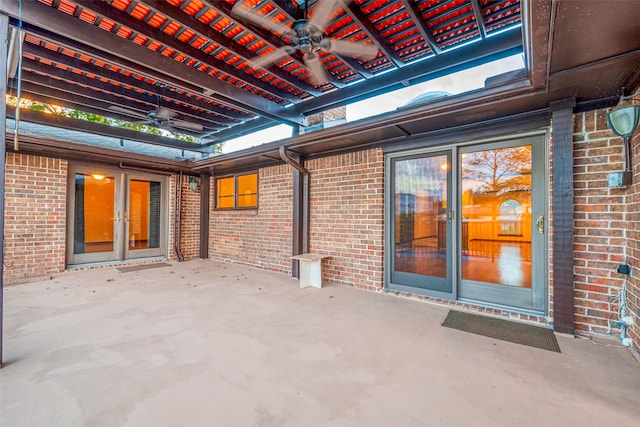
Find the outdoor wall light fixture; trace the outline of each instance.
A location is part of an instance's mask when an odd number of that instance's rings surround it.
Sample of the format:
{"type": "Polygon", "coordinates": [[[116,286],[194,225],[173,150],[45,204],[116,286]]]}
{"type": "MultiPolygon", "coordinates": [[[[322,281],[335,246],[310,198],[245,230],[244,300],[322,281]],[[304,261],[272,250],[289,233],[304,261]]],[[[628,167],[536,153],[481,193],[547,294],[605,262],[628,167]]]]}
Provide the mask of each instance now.
{"type": "Polygon", "coordinates": [[[616,107],[608,114],[608,123],[611,130],[618,135],[624,138],[625,142],[626,166],[627,171],[631,170],[630,146],[629,142],[638,125],[640,117],[640,105],[633,105],[632,101],[638,94],[626,97],[621,96],[620,101],[616,107]]]}
{"type": "Polygon", "coordinates": [[[195,192],[199,191],[200,185],[200,178],[198,177],[190,176],[189,179],[189,186],[192,191],[195,192]]]}
{"type": "Polygon", "coordinates": [[[640,117],[640,105],[635,105],[631,103],[640,93],[629,96],[622,95],[618,104],[607,116],[609,126],[612,131],[624,139],[625,159],[625,168],[624,172],[620,173],[609,174],[609,186],[612,187],[626,186],[632,184],[632,168],[631,161],[632,157],[631,148],[631,137],[635,131],[638,125],[640,117]]]}

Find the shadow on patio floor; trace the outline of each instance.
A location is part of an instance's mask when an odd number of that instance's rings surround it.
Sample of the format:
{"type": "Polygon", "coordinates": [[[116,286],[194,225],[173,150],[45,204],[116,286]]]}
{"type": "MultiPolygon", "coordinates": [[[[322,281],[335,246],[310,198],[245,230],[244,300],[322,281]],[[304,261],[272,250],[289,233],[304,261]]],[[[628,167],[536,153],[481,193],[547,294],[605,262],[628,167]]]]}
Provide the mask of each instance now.
{"type": "Polygon", "coordinates": [[[415,301],[343,287],[299,289],[297,281],[281,274],[201,259],[162,268],[123,273],[113,269],[67,272],[48,281],[5,287],[5,366],[0,373],[0,425],[7,426],[315,426],[505,426],[509,425],[530,426],[633,426],[640,418],[640,368],[628,349],[595,346],[585,341],[559,336],[560,354],[441,327],[447,309],[415,301]]]}

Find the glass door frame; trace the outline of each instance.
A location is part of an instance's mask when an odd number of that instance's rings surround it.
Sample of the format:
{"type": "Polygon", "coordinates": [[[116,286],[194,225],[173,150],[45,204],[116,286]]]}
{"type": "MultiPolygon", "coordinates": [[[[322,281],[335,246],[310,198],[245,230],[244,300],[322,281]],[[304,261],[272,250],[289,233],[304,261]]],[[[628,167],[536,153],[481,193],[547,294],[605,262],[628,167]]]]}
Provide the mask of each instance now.
{"type": "MultiPolygon", "coordinates": [[[[476,143],[459,147],[458,156],[467,153],[530,145],[532,149],[531,156],[532,171],[531,220],[531,289],[463,279],[462,270],[462,251],[456,254],[458,259],[457,284],[459,299],[490,305],[504,306],[515,309],[545,313],[547,308],[547,269],[545,264],[548,242],[548,185],[544,170],[548,170],[545,155],[546,138],[543,134],[529,136],[513,137],[490,142],[476,143]],[[541,218],[542,234],[536,228],[536,221],[541,218]]],[[[462,168],[459,168],[457,175],[457,194],[456,199],[458,212],[462,212],[462,168]]],[[[459,232],[458,241],[462,248],[462,215],[459,215],[457,226],[459,232]]]]}
{"type": "Polygon", "coordinates": [[[134,171],[101,165],[92,165],[80,163],[69,164],[67,184],[67,219],[66,242],[66,266],[108,262],[118,262],[133,259],[163,256],[167,257],[169,230],[169,177],[165,175],[134,171]],[[75,193],[76,185],[75,178],[76,174],[91,175],[96,173],[114,178],[114,211],[111,216],[114,222],[113,240],[113,250],[105,252],[74,254],[75,236],[75,193]],[[160,225],[159,248],[143,249],[130,249],[128,240],[129,226],[126,216],[130,211],[129,200],[129,188],[131,180],[139,180],[160,182],[160,225]]]}
{"type": "MultiPolygon", "coordinates": [[[[384,255],[385,259],[384,276],[384,289],[434,297],[454,301],[457,297],[457,290],[455,284],[454,274],[457,270],[457,257],[455,256],[457,249],[455,226],[456,209],[453,171],[457,170],[457,159],[454,147],[440,147],[433,149],[422,149],[388,154],[385,163],[385,198],[384,255]],[[446,156],[450,166],[447,171],[447,202],[446,241],[447,250],[446,257],[446,279],[450,290],[429,289],[421,286],[414,286],[393,282],[395,263],[395,164],[399,161],[417,159],[425,157],[435,157],[438,156],[446,156]]],[[[400,273],[399,276],[419,276],[412,273],[400,273]]],[[[436,284],[436,288],[442,288],[441,284],[436,284]]],[[[413,282],[416,278],[408,278],[413,282]]]]}
{"type": "Polygon", "coordinates": [[[124,231],[125,241],[122,245],[124,252],[123,259],[144,258],[148,257],[161,256],[167,253],[168,209],[167,210],[168,202],[168,180],[166,176],[154,175],[146,173],[133,172],[127,173],[123,181],[125,188],[123,205],[125,209],[124,214],[125,224],[124,231]],[[159,244],[159,248],[131,249],[129,243],[130,228],[131,224],[130,218],[131,214],[131,181],[138,181],[161,182],[161,188],[160,195],[159,244]]]}
{"type": "Polygon", "coordinates": [[[466,301],[481,305],[538,314],[548,312],[548,300],[549,290],[548,281],[549,207],[549,177],[545,171],[549,169],[549,161],[547,153],[549,135],[546,130],[537,130],[517,134],[501,135],[484,139],[470,140],[403,151],[392,151],[385,154],[384,221],[384,278],[383,289],[390,291],[397,291],[443,299],[466,301]],[[534,167],[540,170],[534,176],[533,185],[538,203],[532,215],[534,225],[538,216],[544,216],[544,234],[539,236],[532,250],[532,256],[535,261],[532,265],[534,276],[532,285],[533,295],[533,308],[523,308],[505,303],[484,301],[473,298],[463,298],[460,294],[462,243],[461,192],[461,176],[459,161],[461,153],[470,146],[489,147],[493,144],[507,146],[528,144],[534,148],[532,160],[534,167]],[[451,202],[453,207],[454,224],[450,243],[451,249],[452,289],[450,293],[441,292],[393,283],[391,279],[394,259],[395,237],[393,218],[394,212],[395,191],[393,178],[394,174],[393,163],[399,159],[432,155],[450,150],[453,175],[453,180],[451,202]]]}
{"type": "Polygon", "coordinates": [[[121,171],[116,171],[102,167],[78,165],[69,165],[67,187],[67,226],[66,235],[67,239],[66,248],[66,265],[85,264],[99,262],[114,261],[120,259],[120,255],[122,251],[121,242],[121,230],[117,223],[118,219],[117,212],[120,201],[118,199],[122,193],[120,189],[122,185],[122,175],[121,171]],[[114,180],[114,203],[110,218],[113,222],[113,246],[111,251],[107,251],[75,254],[75,247],[76,187],[76,174],[88,176],[99,174],[106,177],[112,177],[114,180]]]}

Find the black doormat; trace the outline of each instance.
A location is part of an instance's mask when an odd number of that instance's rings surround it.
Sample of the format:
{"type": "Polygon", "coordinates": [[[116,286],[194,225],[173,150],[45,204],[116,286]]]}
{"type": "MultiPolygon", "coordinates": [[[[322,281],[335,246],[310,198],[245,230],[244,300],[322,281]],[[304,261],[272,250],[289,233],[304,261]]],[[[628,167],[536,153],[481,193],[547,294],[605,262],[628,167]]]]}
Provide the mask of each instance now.
{"type": "Polygon", "coordinates": [[[463,312],[450,310],[442,325],[443,326],[502,340],[525,345],[556,352],[561,352],[555,336],[551,329],[519,323],[502,319],[479,315],[463,312]]]}
{"type": "Polygon", "coordinates": [[[149,264],[141,264],[132,266],[124,267],[120,267],[116,269],[121,273],[124,273],[137,271],[151,269],[156,268],[167,267],[171,266],[171,264],[165,263],[153,263],[149,264]]]}

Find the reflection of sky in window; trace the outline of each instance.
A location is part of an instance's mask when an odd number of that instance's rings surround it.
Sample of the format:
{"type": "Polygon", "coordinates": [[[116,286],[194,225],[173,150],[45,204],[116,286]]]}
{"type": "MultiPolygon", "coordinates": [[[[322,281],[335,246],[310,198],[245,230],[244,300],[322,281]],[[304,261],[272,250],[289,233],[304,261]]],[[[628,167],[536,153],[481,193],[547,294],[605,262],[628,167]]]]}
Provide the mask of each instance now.
{"type": "MultiPolygon", "coordinates": [[[[452,74],[423,83],[401,89],[347,105],[347,121],[349,122],[396,110],[420,94],[433,91],[443,91],[455,95],[484,87],[484,83],[487,78],[511,71],[523,68],[522,54],[509,57],[452,74]]],[[[277,125],[270,128],[233,139],[225,142],[222,149],[223,153],[227,153],[278,140],[292,137],[292,128],[287,125],[277,125]]]]}
{"type": "Polygon", "coordinates": [[[446,169],[441,166],[447,162],[447,156],[432,156],[423,158],[399,161],[395,163],[395,189],[396,193],[408,193],[434,196],[435,195],[442,196],[442,189],[446,185],[447,173],[446,169]]]}
{"type": "Polygon", "coordinates": [[[484,82],[488,77],[523,68],[522,55],[515,55],[503,59],[475,67],[426,82],[405,88],[347,105],[347,121],[349,122],[394,110],[404,105],[420,94],[435,91],[443,91],[455,95],[484,87],[484,82]]]}

